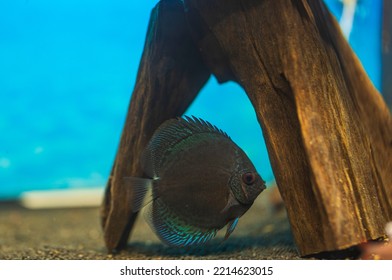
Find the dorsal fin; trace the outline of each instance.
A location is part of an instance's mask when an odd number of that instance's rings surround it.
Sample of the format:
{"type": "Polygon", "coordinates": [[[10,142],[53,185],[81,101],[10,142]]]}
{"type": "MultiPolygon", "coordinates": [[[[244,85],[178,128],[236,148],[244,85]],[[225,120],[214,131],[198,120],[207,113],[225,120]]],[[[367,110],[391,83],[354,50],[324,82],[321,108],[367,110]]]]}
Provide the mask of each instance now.
{"type": "Polygon", "coordinates": [[[183,126],[188,128],[191,130],[192,134],[199,133],[216,133],[230,139],[230,137],[225,132],[209,122],[197,117],[193,116],[191,117],[185,116],[182,118],[177,118],[177,119],[183,126]]]}
{"type": "Polygon", "coordinates": [[[191,136],[196,134],[207,133],[212,133],[225,138],[230,139],[230,138],[225,132],[208,122],[193,116],[191,117],[185,116],[182,118],[171,119],[164,122],[155,132],[145,150],[142,157],[144,171],[149,176],[155,179],[159,177],[159,171],[161,167],[161,164],[165,154],[170,153],[170,150],[177,144],[191,136]]]}

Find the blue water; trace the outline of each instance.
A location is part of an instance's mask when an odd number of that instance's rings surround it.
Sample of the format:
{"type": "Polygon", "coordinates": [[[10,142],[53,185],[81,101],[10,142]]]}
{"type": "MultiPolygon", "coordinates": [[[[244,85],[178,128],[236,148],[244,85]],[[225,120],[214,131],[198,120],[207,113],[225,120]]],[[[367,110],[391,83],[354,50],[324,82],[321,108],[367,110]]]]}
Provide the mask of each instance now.
{"type": "MultiPolygon", "coordinates": [[[[358,4],[356,10],[353,28],[349,40],[350,44],[362,63],[367,73],[379,91],[381,91],[381,49],[382,27],[381,29],[382,15],[382,6],[383,0],[357,0],[358,4]]],[[[342,13],[343,6],[342,5],[342,0],[323,0],[327,5],[335,16],[339,19],[342,13]]]]}
{"type": "MultiPolygon", "coordinates": [[[[22,192],[27,190],[103,186],[109,174],[116,152],[142,52],[150,11],[157,1],[103,0],[56,0],[1,0],[0,6],[0,199],[15,198],[22,192]]],[[[273,176],[261,132],[251,105],[242,89],[234,83],[219,85],[213,77],[186,113],[206,119],[226,131],[248,154],[265,180],[272,180],[273,176]]],[[[376,86],[380,87],[379,29],[380,9],[374,8],[377,1],[363,1],[363,13],[359,13],[350,41],[376,86]]],[[[338,18],[341,11],[340,1],[327,1],[338,18]]]]}

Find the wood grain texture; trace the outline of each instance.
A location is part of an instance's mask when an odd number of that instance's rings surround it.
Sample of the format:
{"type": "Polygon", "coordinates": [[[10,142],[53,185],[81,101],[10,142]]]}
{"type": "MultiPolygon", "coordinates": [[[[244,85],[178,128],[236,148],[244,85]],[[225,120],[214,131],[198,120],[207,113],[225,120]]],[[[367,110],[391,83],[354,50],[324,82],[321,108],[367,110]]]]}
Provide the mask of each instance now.
{"type": "Polygon", "coordinates": [[[391,117],[384,102],[369,80],[358,60],[342,36],[337,24],[321,1],[291,0],[262,1],[258,0],[210,0],[185,0],[191,27],[197,26],[193,32],[208,66],[220,81],[233,80],[243,86],[254,107],[264,134],[275,176],[287,209],[296,242],[302,255],[347,248],[367,240],[384,236],[384,226],[392,217],[391,179],[392,133],[391,117]]]}
{"type": "Polygon", "coordinates": [[[125,246],[136,216],[132,211],[132,190],[122,184],[122,177],[143,175],[139,161],[140,154],[155,129],[165,120],[183,113],[212,73],[222,82],[233,80],[243,87],[252,103],[263,131],[276,180],[287,210],[294,238],[301,256],[344,249],[365,241],[385,237],[384,226],[392,217],[392,119],[385,102],[370,81],[357,58],[342,35],[338,25],[321,0],[183,0],[166,0],[160,2],[152,13],[143,56],[119,148],[107,189],[102,209],[102,223],[107,247],[111,251],[125,246]]]}
{"type": "Polygon", "coordinates": [[[127,176],[143,177],[143,173],[140,163],[140,155],[156,128],[167,119],[182,115],[211,75],[201,60],[200,55],[189,35],[181,1],[161,1],[152,11],[142,58],[140,64],[136,83],[132,96],[119,147],[110,178],[106,187],[105,199],[101,209],[102,225],[104,229],[104,237],[107,248],[111,251],[124,248],[136,218],[137,214],[132,212],[133,189],[125,186],[123,178],[127,176]]]}

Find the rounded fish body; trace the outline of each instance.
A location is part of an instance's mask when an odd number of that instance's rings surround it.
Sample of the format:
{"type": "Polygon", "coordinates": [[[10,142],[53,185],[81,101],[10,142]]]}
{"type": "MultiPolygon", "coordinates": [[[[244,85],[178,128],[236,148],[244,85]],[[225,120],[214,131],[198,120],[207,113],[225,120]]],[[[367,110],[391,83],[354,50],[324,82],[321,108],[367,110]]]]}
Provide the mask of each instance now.
{"type": "MultiPolygon", "coordinates": [[[[143,154],[143,164],[145,173],[152,178],[153,200],[147,212],[147,219],[153,229],[162,240],[169,245],[182,246],[202,244],[213,238],[218,230],[228,225],[226,238],[232,233],[240,217],[250,208],[256,198],[265,188],[265,183],[258,174],[254,166],[246,155],[229,137],[226,133],[209,123],[195,117],[191,118],[187,117],[169,120],[162,124],[153,135],[143,154]]],[[[138,191],[139,195],[146,192],[138,191]]],[[[139,186],[144,185],[139,183],[134,185],[139,186]]]]}

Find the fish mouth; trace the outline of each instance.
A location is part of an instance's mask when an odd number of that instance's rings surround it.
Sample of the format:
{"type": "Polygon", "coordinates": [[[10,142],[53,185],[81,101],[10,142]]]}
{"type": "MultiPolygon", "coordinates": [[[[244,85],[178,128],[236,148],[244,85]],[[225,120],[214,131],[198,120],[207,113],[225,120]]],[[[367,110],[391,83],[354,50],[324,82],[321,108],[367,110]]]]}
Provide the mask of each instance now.
{"type": "Polygon", "coordinates": [[[261,181],[261,185],[262,185],[261,189],[260,193],[261,192],[267,188],[266,185],[266,181],[264,181],[263,178],[262,180],[260,176],[261,181]]]}

